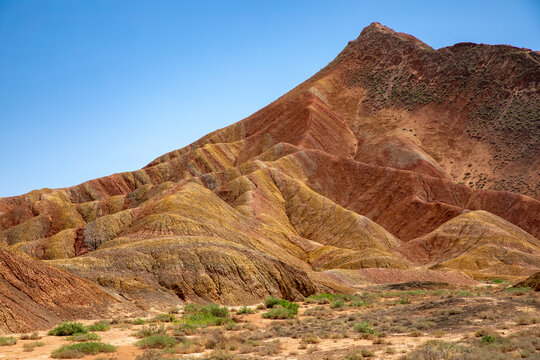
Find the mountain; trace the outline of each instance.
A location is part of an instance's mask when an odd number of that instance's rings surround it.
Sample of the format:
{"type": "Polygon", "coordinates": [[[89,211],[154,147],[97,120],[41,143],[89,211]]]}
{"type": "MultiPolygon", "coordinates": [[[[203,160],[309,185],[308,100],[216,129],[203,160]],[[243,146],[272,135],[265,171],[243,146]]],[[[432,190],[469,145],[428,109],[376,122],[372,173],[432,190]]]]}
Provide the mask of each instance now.
{"type": "Polygon", "coordinates": [[[0,242],[13,252],[23,252],[41,260],[44,268],[53,266],[95,283],[103,290],[142,309],[182,301],[209,301],[233,304],[255,303],[268,294],[294,300],[320,291],[347,292],[366,284],[423,280],[469,285],[490,277],[523,278],[540,270],[540,91],[540,52],[503,45],[458,44],[436,50],[413,37],[373,22],[328,65],[299,86],[251,116],[208,135],[187,146],[157,158],[142,169],[92,180],[71,188],[36,190],[21,196],[0,199],[0,242]]]}

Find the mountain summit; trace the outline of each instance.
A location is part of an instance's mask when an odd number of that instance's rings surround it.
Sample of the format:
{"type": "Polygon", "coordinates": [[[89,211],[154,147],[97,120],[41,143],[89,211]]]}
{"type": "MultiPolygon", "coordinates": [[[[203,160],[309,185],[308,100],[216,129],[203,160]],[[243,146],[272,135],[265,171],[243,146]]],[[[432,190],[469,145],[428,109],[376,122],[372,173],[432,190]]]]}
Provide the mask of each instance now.
{"type": "Polygon", "coordinates": [[[141,309],[186,301],[210,301],[231,304],[255,303],[268,294],[294,300],[321,291],[348,292],[363,284],[424,280],[466,285],[491,277],[521,279],[540,270],[540,200],[540,91],[540,55],[534,51],[503,45],[479,45],[465,42],[436,50],[415,38],[373,22],[320,72],[271,104],[239,122],[212,133],[187,146],[157,158],[142,169],[92,180],[71,188],[37,190],[21,196],[0,199],[0,242],[10,251],[20,251],[95,284],[116,297],[116,301],[128,301],[141,309]]]}

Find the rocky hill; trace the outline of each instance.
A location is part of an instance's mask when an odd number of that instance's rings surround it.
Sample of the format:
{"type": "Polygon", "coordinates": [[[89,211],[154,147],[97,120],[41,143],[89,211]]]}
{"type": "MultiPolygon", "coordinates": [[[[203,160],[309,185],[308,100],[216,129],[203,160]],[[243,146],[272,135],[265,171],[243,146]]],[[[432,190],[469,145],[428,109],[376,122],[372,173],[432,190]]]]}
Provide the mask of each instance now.
{"type": "Polygon", "coordinates": [[[21,196],[0,199],[0,242],[13,251],[21,251],[43,261],[43,267],[55,266],[92,282],[141,308],[181,301],[211,301],[232,304],[253,303],[270,294],[293,300],[321,291],[351,291],[364,284],[414,281],[442,281],[465,285],[490,277],[523,278],[540,270],[540,92],[540,53],[504,45],[493,46],[464,43],[436,50],[417,39],[374,23],[363,30],[330,64],[301,85],[249,117],[206,136],[192,144],[159,157],[142,169],[92,180],[71,188],[37,190],[21,196]]]}

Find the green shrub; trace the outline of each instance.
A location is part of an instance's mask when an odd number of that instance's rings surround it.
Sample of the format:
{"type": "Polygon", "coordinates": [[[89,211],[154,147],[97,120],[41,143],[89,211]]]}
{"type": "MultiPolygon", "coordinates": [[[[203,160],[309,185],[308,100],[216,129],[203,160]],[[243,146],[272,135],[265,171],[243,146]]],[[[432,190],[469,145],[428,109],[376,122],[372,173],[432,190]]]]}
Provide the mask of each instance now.
{"type": "Polygon", "coordinates": [[[216,317],[229,317],[230,315],[227,307],[221,307],[216,304],[211,304],[202,306],[195,304],[186,304],[184,307],[184,312],[189,315],[210,315],[216,317]]]}
{"type": "Polygon", "coordinates": [[[525,293],[533,290],[529,287],[509,287],[502,290],[509,293],[525,293]]]}
{"type": "Polygon", "coordinates": [[[105,321],[100,321],[102,322],[95,322],[94,324],[87,326],[87,330],[90,331],[108,331],[110,328],[110,323],[105,321]]]}
{"type": "Polygon", "coordinates": [[[164,314],[159,314],[153,317],[150,321],[153,322],[173,322],[177,319],[176,318],[173,314],[166,314],[162,313],[164,314]]]}
{"type": "Polygon", "coordinates": [[[226,307],[221,307],[215,304],[212,304],[203,306],[195,304],[188,304],[184,306],[184,324],[188,324],[197,327],[203,327],[215,325],[218,326],[231,323],[229,311],[226,307]]]}
{"type": "MultiPolygon", "coordinates": [[[[273,297],[269,297],[264,300],[265,306],[270,309],[280,307],[287,309],[288,313],[289,313],[288,317],[293,317],[298,314],[299,304],[291,302],[286,300],[273,297]]],[[[265,314],[277,314],[283,310],[279,310],[275,312],[270,311],[265,314]]],[[[270,316],[266,318],[271,318],[270,316]]],[[[264,317],[264,313],[263,316],[264,317]]]]}
{"type": "Polygon", "coordinates": [[[499,284],[503,282],[503,280],[498,278],[494,278],[496,279],[492,279],[492,282],[496,284],[499,284]]]}
{"type": "Polygon", "coordinates": [[[73,335],[68,338],[68,340],[76,342],[82,342],[97,341],[101,340],[101,337],[97,334],[92,332],[90,333],[84,333],[86,334],[78,333],[73,335]]]}
{"type": "Polygon", "coordinates": [[[277,305],[269,310],[268,312],[262,314],[263,319],[264,318],[271,319],[286,319],[294,316],[293,314],[291,317],[291,314],[289,310],[280,305],[277,305]]]}
{"type": "Polygon", "coordinates": [[[335,301],[330,304],[330,307],[335,309],[336,308],[340,308],[344,306],[345,305],[345,301],[342,299],[340,299],[335,301]]]}
{"type": "Polygon", "coordinates": [[[362,300],[354,300],[350,302],[349,306],[354,307],[361,307],[366,306],[366,302],[365,304],[362,300]]]}
{"type": "Polygon", "coordinates": [[[132,326],[133,325],[142,325],[147,323],[146,319],[138,318],[131,321],[132,326]]]}
{"type": "Polygon", "coordinates": [[[69,345],[64,345],[58,349],[54,351],[51,355],[52,358],[59,358],[63,359],[80,358],[86,355],[94,355],[100,353],[110,353],[116,351],[116,347],[112,345],[98,342],[84,342],[86,343],[81,343],[69,345]]]}
{"type": "Polygon", "coordinates": [[[326,303],[335,301],[340,300],[347,300],[347,295],[343,294],[334,294],[325,293],[321,294],[308,296],[308,300],[316,302],[326,302],[326,303]]]}
{"type": "Polygon", "coordinates": [[[79,333],[87,333],[88,331],[84,326],[82,323],[74,322],[63,322],[48,332],[48,335],[59,336],[68,336],[73,335],[79,333]]]}
{"type": "Polygon", "coordinates": [[[277,305],[281,303],[280,302],[282,299],[271,296],[264,299],[264,304],[266,308],[272,308],[277,305]]]}
{"type": "Polygon", "coordinates": [[[410,304],[411,302],[409,298],[408,297],[404,297],[400,299],[399,304],[403,304],[402,305],[406,304],[410,304]]]}
{"type": "Polygon", "coordinates": [[[248,306],[244,306],[238,310],[237,313],[238,314],[250,314],[254,313],[254,310],[250,308],[246,307],[248,306]]]}
{"type": "Polygon", "coordinates": [[[0,336],[0,346],[9,346],[14,345],[17,343],[17,339],[12,336],[0,336]]]}
{"type": "Polygon", "coordinates": [[[370,334],[374,334],[375,332],[370,323],[366,322],[359,322],[361,323],[357,323],[354,327],[354,330],[357,332],[370,334]]]}
{"type": "Polygon", "coordinates": [[[138,338],[144,338],[149,336],[158,335],[163,335],[166,333],[166,329],[162,326],[159,326],[151,325],[149,326],[143,326],[143,328],[136,332],[133,336],[137,337],[138,338]]]}
{"type": "Polygon", "coordinates": [[[174,338],[167,335],[153,335],[145,338],[135,343],[135,345],[139,347],[144,349],[155,348],[163,349],[164,348],[169,348],[175,346],[178,342],[174,338]]]}
{"type": "Polygon", "coordinates": [[[490,344],[496,342],[496,338],[494,336],[488,335],[484,335],[483,337],[482,335],[481,342],[483,343],[490,344]]]}

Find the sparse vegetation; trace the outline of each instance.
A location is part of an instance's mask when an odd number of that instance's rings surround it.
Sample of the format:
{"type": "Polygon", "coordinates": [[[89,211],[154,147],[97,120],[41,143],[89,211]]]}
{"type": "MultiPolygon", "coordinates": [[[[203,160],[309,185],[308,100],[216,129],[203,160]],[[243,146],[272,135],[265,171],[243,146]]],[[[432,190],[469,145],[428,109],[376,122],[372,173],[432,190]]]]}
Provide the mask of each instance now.
{"type": "Polygon", "coordinates": [[[81,358],[87,355],[95,355],[101,353],[110,353],[116,351],[116,347],[112,345],[98,342],[84,342],[86,343],[81,343],[69,345],[64,345],[58,349],[54,351],[51,355],[52,358],[67,359],[81,358]]]}
{"type": "Polygon", "coordinates": [[[354,327],[354,330],[361,333],[372,334],[376,333],[375,332],[375,330],[373,329],[371,324],[367,322],[359,322],[361,323],[357,323],[354,327]]]}
{"type": "Polygon", "coordinates": [[[36,347],[40,347],[45,346],[45,343],[43,342],[34,341],[34,342],[27,343],[23,344],[23,351],[25,352],[29,352],[33,351],[36,347]]]}
{"type": "Polygon", "coordinates": [[[187,325],[187,327],[192,327],[199,328],[197,327],[218,326],[225,325],[232,322],[229,311],[226,307],[221,307],[215,304],[205,305],[203,306],[195,304],[187,304],[184,308],[184,315],[181,326],[187,325]]]}
{"type": "Polygon", "coordinates": [[[76,322],[63,322],[48,332],[48,335],[59,336],[69,336],[80,333],[87,333],[88,331],[86,327],[82,323],[76,322]]]}
{"type": "Polygon", "coordinates": [[[149,321],[152,322],[173,322],[177,319],[176,318],[173,314],[167,314],[163,313],[155,316],[149,321]]]}
{"type": "Polygon", "coordinates": [[[37,340],[41,339],[41,336],[37,333],[39,332],[33,332],[30,334],[23,334],[20,336],[20,340],[37,340]]]}
{"type": "Polygon", "coordinates": [[[250,314],[254,313],[254,310],[250,308],[246,307],[248,306],[242,306],[237,312],[237,314],[241,315],[244,314],[250,314]]]}
{"type": "Polygon", "coordinates": [[[68,340],[76,342],[82,342],[97,341],[101,340],[101,338],[98,334],[91,332],[87,333],[78,333],[73,335],[68,338],[68,340]]]}
{"type": "Polygon", "coordinates": [[[285,319],[295,316],[290,314],[292,313],[287,309],[280,305],[277,305],[265,313],[261,314],[263,318],[272,319],[285,319]]]}
{"type": "Polygon", "coordinates": [[[144,338],[150,336],[159,335],[163,335],[167,332],[164,326],[149,325],[151,326],[145,326],[134,334],[135,337],[140,338],[144,338]]]}
{"type": "Polygon", "coordinates": [[[298,313],[299,304],[291,302],[286,300],[273,297],[267,297],[264,302],[265,306],[270,309],[267,313],[262,314],[263,318],[276,319],[282,319],[291,318],[295,317],[298,313]]]}
{"type": "Polygon", "coordinates": [[[98,321],[100,322],[95,322],[94,324],[87,326],[87,330],[90,331],[107,331],[110,329],[111,325],[109,322],[103,321],[98,321]]]}
{"type": "Polygon", "coordinates": [[[0,346],[9,346],[14,345],[17,343],[17,339],[15,337],[11,336],[0,336],[0,346]]]}
{"type": "Polygon", "coordinates": [[[173,347],[178,343],[176,339],[167,335],[150,335],[137,342],[135,345],[141,348],[147,349],[150,348],[158,348],[160,349],[173,347]]]}
{"type": "MultiPolygon", "coordinates": [[[[338,343],[348,339],[367,339],[371,345],[351,348],[345,355],[340,355],[342,359],[366,359],[394,355],[400,350],[402,359],[433,359],[428,356],[447,356],[451,359],[470,359],[493,360],[511,358],[533,358],[540,347],[539,335],[537,327],[538,320],[531,311],[540,308],[540,302],[532,291],[527,291],[522,296],[510,291],[502,291],[506,285],[498,284],[471,289],[413,290],[388,290],[375,289],[357,294],[328,294],[316,295],[306,299],[305,311],[299,316],[299,304],[273,297],[265,299],[264,312],[246,318],[240,315],[251,313],[249,306],[239,307],[231,318],[228,308],[216,305],[187,305],[182,316],[169,321],[171,315],[154,317],[163,321],[152,321],[147,325],[143,319],[116,320],[117,325],[137,323],[141,326],[131,333],[140,340],[134,344],[145,352],[138,359],[154,360],[172,359],[179,354],[187,355],[207,351],[199,359],[214,359],[213,355],[237,359],[279,357],[283,349],[282,341],[273,339],[295,339],[297,348],[286,353],[319,355],[320,350],[327,352],[328,339],[338,343]],[[437,338],[440,342],[430,342],[412,349],[396,349],[393,344],[396,335],[423,338],[437,338]],[[252,323],[251,318],[283,319],[261,324],[252,323]],[[446,341],[457,333],[465,334],[456,343],[446,341]],[[502,328],[521,332],[504,336],[502,328]],[[493,308],[491,299],[497,299],[497,307],[493,308]],[[360,311],[353,304],[358,303],[364,308],[360,311]],[[467,291],[474,296],[462,295],[467,291]],[[485,352],[490,357],[482,357],[485,352]],[[292,317],[290,309],[295,313],[292,317]]],[[[128,330],[113,325],[109,331],[97,334],[89,331],[71,335],[66,339],[80,344],[107,342],[108,333],[128,330]]],[[[53,355],[57,358],[81,358],[85,352],[67,345],[53,355]]],[[[75,323],[62,323],[53,330],[59,333],[80,331],[81,327],[75,323]]],[[[23,344],[19,351],[38,351],[34,343],[23,344]]],[[[97,322],[83,329],[100,329],[110,322],[97,322]]],[[[24,338],[34,337],[24,333],[24,338]]]]}
{"type": "Polygon", "coordinates": [[[131,321],[132,326],[133,325],[142,325],[147,323],[146,319],[138,318],[131,321]]]}

